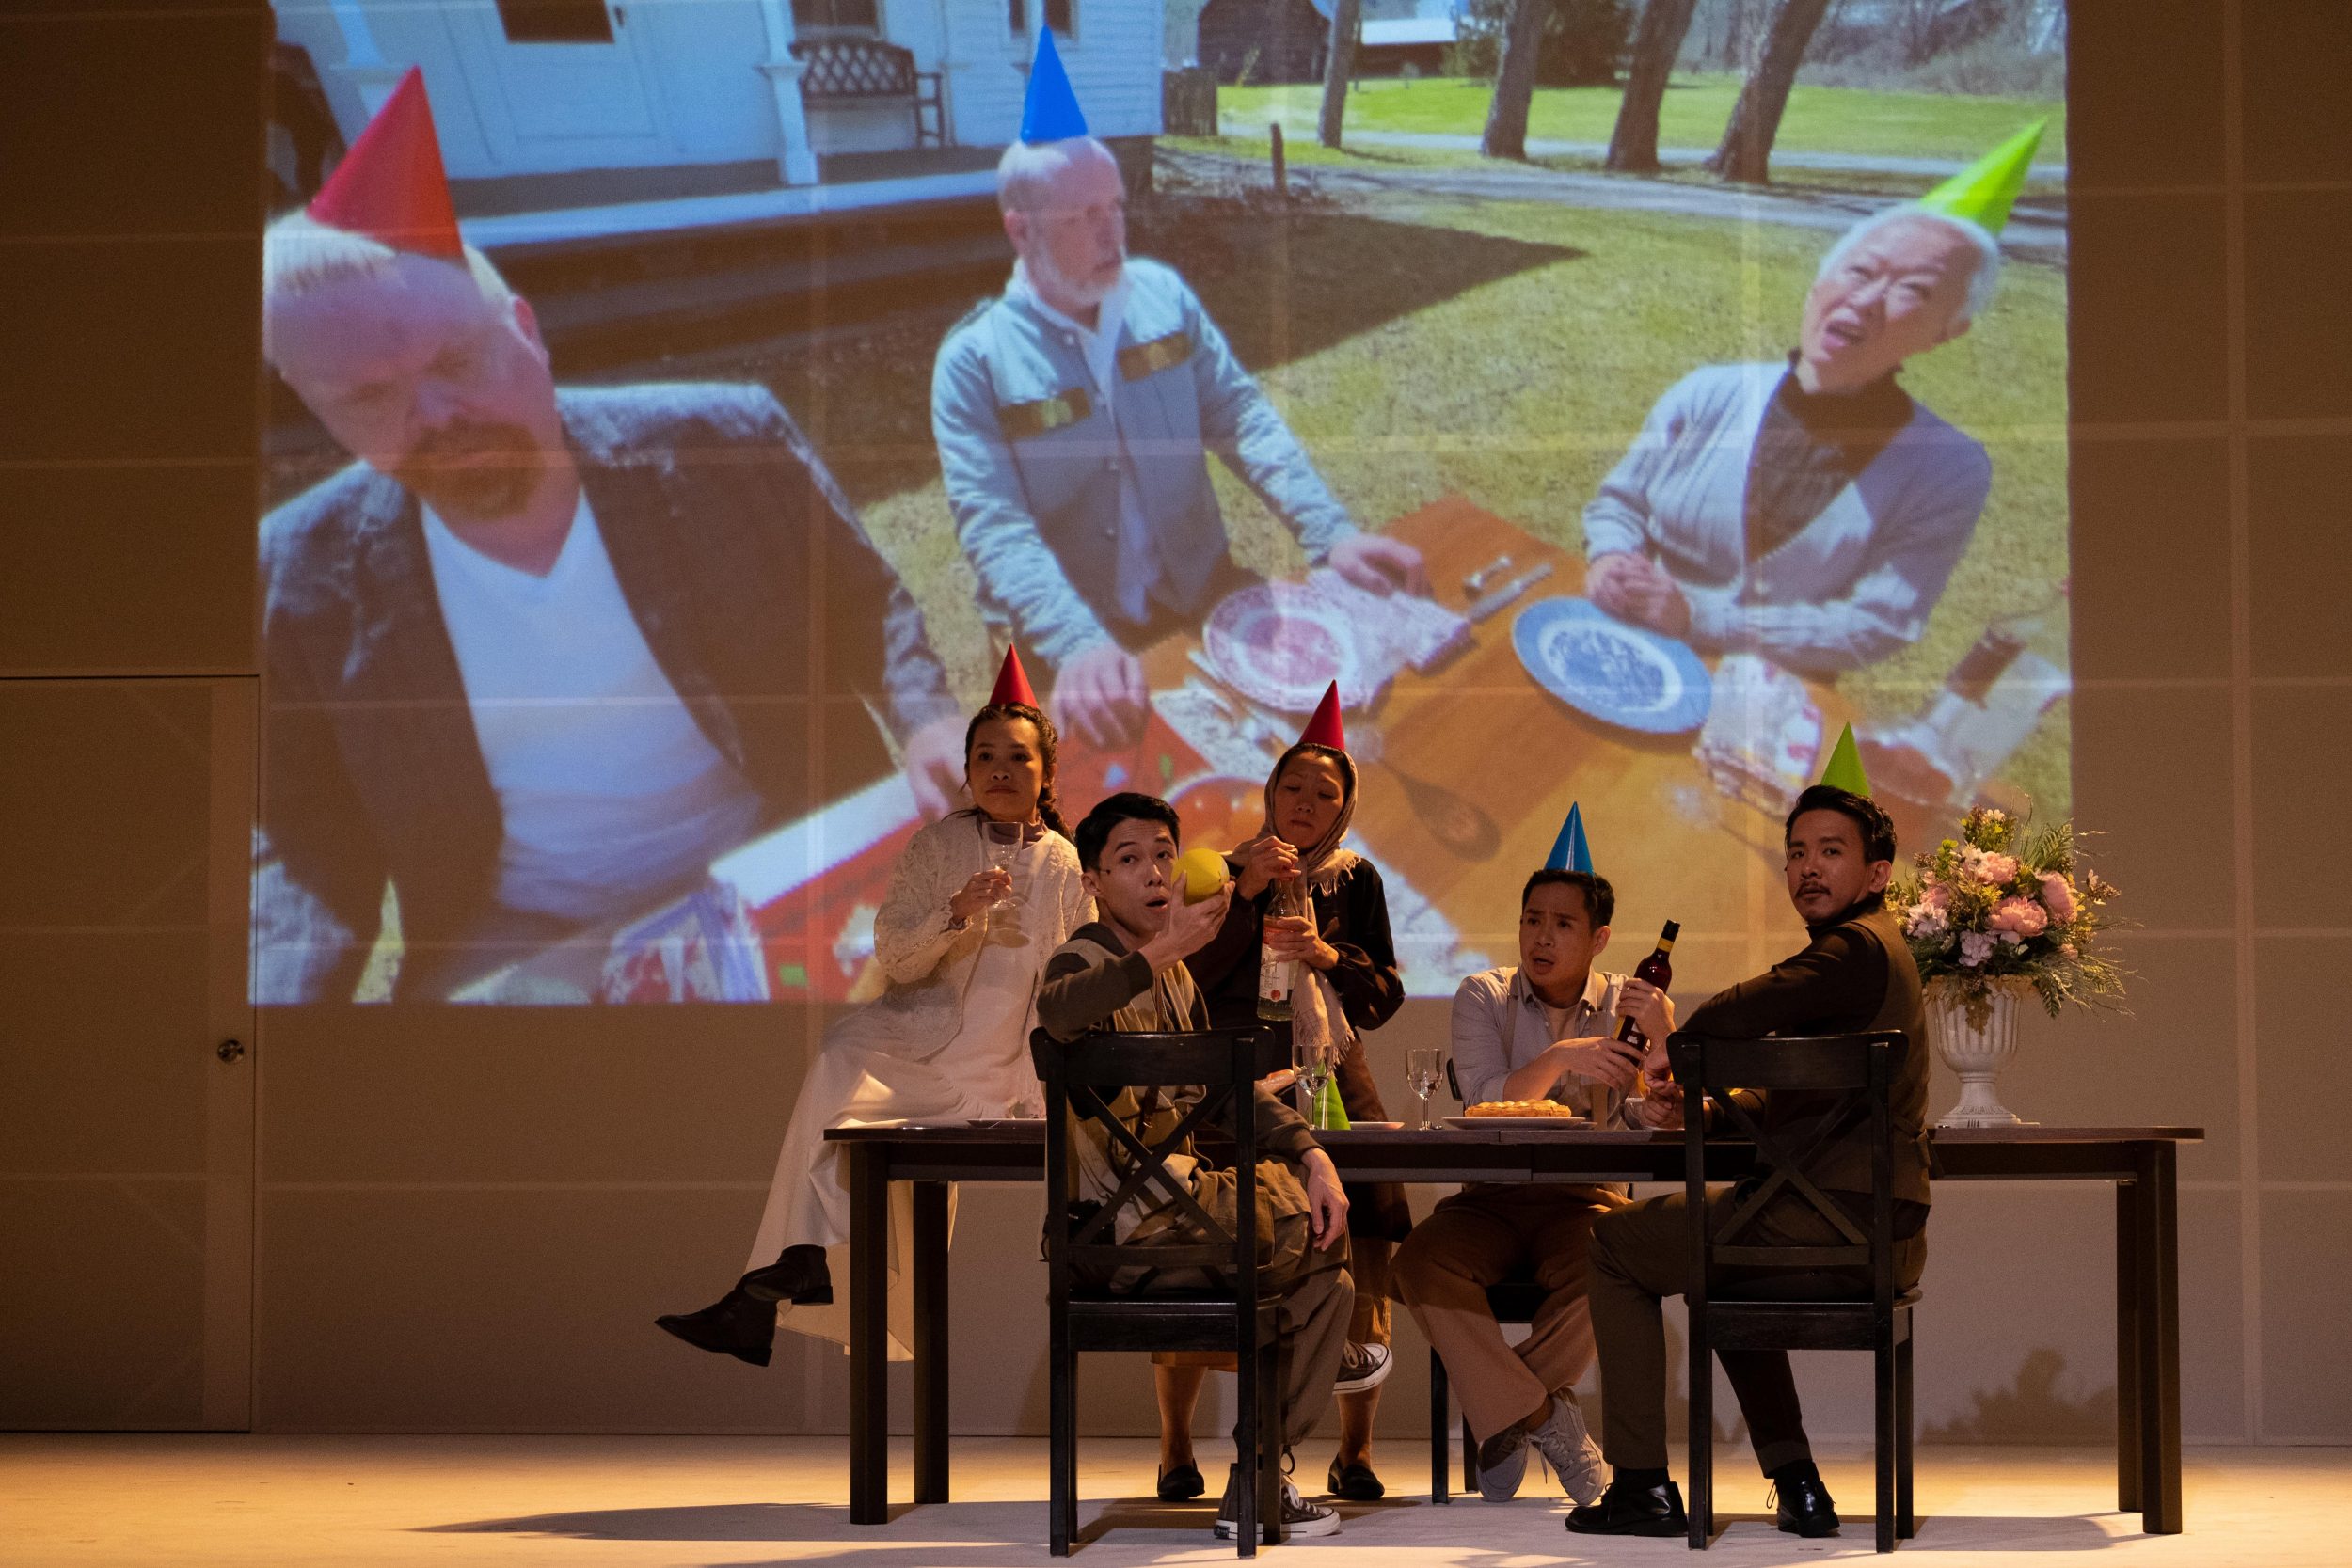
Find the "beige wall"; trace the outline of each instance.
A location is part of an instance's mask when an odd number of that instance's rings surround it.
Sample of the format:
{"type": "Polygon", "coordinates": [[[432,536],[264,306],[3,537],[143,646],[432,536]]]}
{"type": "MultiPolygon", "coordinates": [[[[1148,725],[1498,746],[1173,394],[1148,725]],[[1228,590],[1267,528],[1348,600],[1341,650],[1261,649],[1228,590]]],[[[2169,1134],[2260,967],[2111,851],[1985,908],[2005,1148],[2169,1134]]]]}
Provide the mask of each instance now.
{"type": "MultiPolygon", "coordinates": [[[[2129,890],[2135,1018],[2032,1026],[2010,1101],[2046,1122],[2203,1122],[2213,1136],[2182,1163],[2184,1423],[2192,1440],[2352,1441],[2352,1385],[2339,1368],[2352,1201],[2336,1130],[2352,1087],[2341,1021],[2352,1012],[2352,933],[2338,893],[2352,863],[2352,820],[2337,800],[2352,760],[2352,560],[2341,520],[2352,472],[2352,320],[2341,259],[2352,235],[2352,135],[2337,93],[2352,68],[2352,13],[2333,0],[2075,0],[2072,129],[2076,804],[2107,874],[2129,890]]],[[[815,1026],[787,1010],[280,1011],[262,1018],[255,1058],[254,1424],[268,1430],[841,1431],[846,1421],[842,1360],[790,1342],[765,1374],[688,1352],[650,1328],[654,1313],[701,1305],[733,1279],[815,1026]]],[[[250,17],[212,8],[202,22],[111,24],[84,9],[0,26],[0,60],[90,87],[80,112],[36,93],[0,93],[13,116],[40,101],[77,124],[7,142],[64,148],[37,189],[1,203],[0,287],[29,368],[0,379],[0,675],[251,673],[252,263],[250,17]],[[188,115],[243,132],[190,137],[188,115]]],[[[2111,1204],[2105,1188],[1952,1186],[1940,1192],[1920,1354],[1921,1415],[1931,1435],[2028,1439],[2096,1435],[2112,1410],[2111,1204]]],[[[966,1189],[955,1261],[958,1426],[972,1433],[1041,1429],[1043,1384],[1035,1189],[966,1189]]],[[[1864,1367],[1825,1357],[1804,1371],[1821,1433],[1867,1431],[1864,1367]]],[[[1109,1361],[1088,1373],[1089,1421],[1101,1431],[1148,1429],[1143,1370],[1109,1361]]],[[[1444,1006],[1419,1002],[1375,1039],[1382,1085],[1400,1085],[1403,1050],[1443,1037],[1444,1006]]],[[[1423,1419],[1420,1352],[1410,1334],[1384,1418],[1398,1444],[1423,1419]]],[[[101,767],[102,724],[58,768],[101,767]]],[[[0,1051],[26,1051],[25,1023],[0,1016],[0,1051]]]]}

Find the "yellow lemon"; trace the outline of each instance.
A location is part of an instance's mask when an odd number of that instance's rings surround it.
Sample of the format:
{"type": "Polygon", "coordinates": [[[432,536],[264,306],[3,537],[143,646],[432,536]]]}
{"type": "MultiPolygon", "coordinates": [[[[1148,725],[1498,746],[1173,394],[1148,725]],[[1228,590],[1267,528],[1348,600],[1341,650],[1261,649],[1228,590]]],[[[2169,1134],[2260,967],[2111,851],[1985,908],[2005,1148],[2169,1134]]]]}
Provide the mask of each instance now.
{"type": "Polygon", "coordinates": [[[1189,904],[1216,896],[1225,885],[1228,878],[1227,865],[1222,856],[1213,848],[1198,847],[1182,851],[1176,859],[1175,867],[1182,879],[1184,899],[1189,904]]]}

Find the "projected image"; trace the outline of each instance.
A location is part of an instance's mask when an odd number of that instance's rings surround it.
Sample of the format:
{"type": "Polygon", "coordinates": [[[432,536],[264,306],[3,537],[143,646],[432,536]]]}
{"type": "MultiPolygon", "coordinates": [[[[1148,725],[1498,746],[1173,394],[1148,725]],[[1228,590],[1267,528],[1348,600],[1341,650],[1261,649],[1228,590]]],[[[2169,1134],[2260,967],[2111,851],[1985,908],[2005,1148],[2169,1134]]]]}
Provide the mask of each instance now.
{"type": "Polygon", "coordinates": [[[1322,47],[1295,47],[1274,7],[949,0],[921,16],[834,4],[610,7],[280,4],[264,311],[273,413],[262,524],[267,747],[254,886],[257,999],[267,1004],[866,1001],[884,990],[874,924],[918,830],[968,808],[966,730],[1012,646],[1061,733],[1052,787],[1070,821],[1114,790],[1168,797],[1191,845],[1232,850],[1263,832],[1266,772],[1335,682],[1359,781],[1346,842],[1377,870],[1406,991],[1436,996],[1513,952],[1518,887],[1577,805],[1628,930],[1679,920],[1695,967],[1781,924],[1779,818],[1848,725],[1908,847],[1973,802],[2067,811],[2064,21],[2053,0],[1827,8],[1777,79],[1764,7],[1695,0],[1653,28],[1637,4],[1572,7],[1579,48],[1546,48],[1514,157],[1488,156],[1501,7],[1368,3],[1339,148],[1317,143],[1322,47]],[[1034,29],[1050,27],[1073,91],[1068,119],[1037,118],[1034,29]]]}

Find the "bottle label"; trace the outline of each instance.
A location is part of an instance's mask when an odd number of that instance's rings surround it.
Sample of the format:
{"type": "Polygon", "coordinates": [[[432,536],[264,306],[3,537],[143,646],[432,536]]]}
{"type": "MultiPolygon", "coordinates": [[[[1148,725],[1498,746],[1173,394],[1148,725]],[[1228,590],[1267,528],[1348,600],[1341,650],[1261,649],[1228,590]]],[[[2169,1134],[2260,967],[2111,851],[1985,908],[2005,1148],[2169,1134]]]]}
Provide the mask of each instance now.
{"type": "Polygon", "coordinates": [[[1292,987],[1291,965],[1289,960],[1278,958],[1270,946],[1262,945],[1261,969],[1257,998],[1263,1002],[1282,1003],[1289,1001],[1292,987]]]}

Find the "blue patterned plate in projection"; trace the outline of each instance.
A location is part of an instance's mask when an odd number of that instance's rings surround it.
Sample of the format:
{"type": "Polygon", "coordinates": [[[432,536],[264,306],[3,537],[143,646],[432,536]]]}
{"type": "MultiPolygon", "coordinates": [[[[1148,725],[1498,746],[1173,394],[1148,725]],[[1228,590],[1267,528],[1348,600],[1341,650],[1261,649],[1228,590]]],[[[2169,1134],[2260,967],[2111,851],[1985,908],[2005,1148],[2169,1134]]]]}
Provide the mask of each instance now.
{"type": "Polygon", "coordinates": [[[1648,733],[1670,734],[1695,731],[1706,719],[1711,701],[1711,679],[1696,654],[1684,642],[1616,620],[1581,597],[1555,597],[1530,604],[1516,617],[1513,644],[1524,666],[1538,684],[1574,708],[1611,724],[1648,733]]]}

